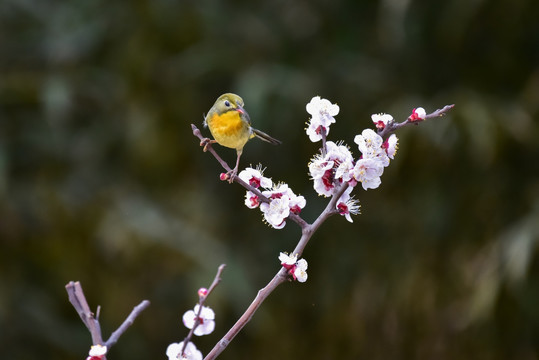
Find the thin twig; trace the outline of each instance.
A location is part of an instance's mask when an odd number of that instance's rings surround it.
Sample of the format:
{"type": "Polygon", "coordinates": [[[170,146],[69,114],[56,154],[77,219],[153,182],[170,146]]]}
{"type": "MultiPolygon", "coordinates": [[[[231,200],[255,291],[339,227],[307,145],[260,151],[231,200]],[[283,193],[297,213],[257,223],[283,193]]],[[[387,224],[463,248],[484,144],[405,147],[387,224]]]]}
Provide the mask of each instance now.
{"type": "MultiPolygon", "coordinates": [[[[208,151],[218,160],[221,165],[227,172],[232,170],[231,169],[225,161],[216,153],[211,144],[212,143],[206,143],[204,149],[208,151]]],[[[201,140],[201,145],[203,145],[205,141],[209,139],[204,137],[198,128],[193,124],[191,124],[193,134],[201,140]]]]}
{"type": "MultiPolygon", "coordinates": [[[[100,307],[98,306],[96,316],[91,312],[80,283],[71,281],[65,285],[69,300],[79,315],[81,319],[90,332],[92,339],[92,345],[104,345],[109,349],[116,343],[121,335],[126,331],[128,327],[132,325],[136,317],[146,308],[151,304],[148,300],[144,300],[137,306],[133,310],[130,314],[117,330],[113,332],[107,341],[103,344],[103,340],[99,320],[100,307]]],[[[106,357],[102,356],[102,360],[106,360],[106,357]]]]}
{"type": "Polygon", "coordinates": [[[414,124],[416,125],[428,119],[440,117],[445,116],[448,111],[452,109],[456,105],[452,104],[451,105],[447,105],[440,109],[438,109],[431,113],[426,115],[424,119],[418,119],[414,121],[410,121],[410,117],[404,121],[399,123],[395,122],[389,124],[385,128],[377,133],[384,139],[392,133],[393,133],[400,128],[410,124],[414,124]]]}
{"type": "Polygon", "coordinates": [[[150,301],[144,299],[139,305],[135,306],[129,315],[124,321],[118,328],[118,329],[114,331],[106,342],[105,345],[109,348],[117,342],[119,338],[133,323],[138,315],[150,305],[150,301]]]}
{"type": "Polygon", "coordinates": [[[206,294],[204,297],[204,299],[201,299],[201,306],[205,300],[211,293],[214,289],[221,281],[221,275],[224,270],[224,269],[226,266],[226,264],[221,264],[218,268],[218,270],[215,277],[206,294]]]}
{"type": "Polygon", "coordinates": [[[81,319],[90,332],[92,339],[92,345],[102,345],[103,343],[101,331],[98,319],[94,315],[91,311],[86,299],[83,291],[80,282],[75,282],[71,281],[65,286],[68,293],[69,300],[79,315],[81,319]]]}
{"type": "Polygon", "coordinates": [[[455,104],[450,104],[452,105],[447,105],[440,109],[438,109],[431,113],[426,115],[426,119],[444,116],[448,113],[447,112],[453,108],[454,108],[455,104]]]}
{"type": "Polygon", "coordinates": [[[193,326],[186,337],[183,341],[183,345],[180,354],[184,354],[186,348],[188,343],[190,342],[195,330],[200,324],[200,317],[202,310],[203,305],[208,297],[214,289],[221,281],[221,275],[223,271],[227,264],[221,264],[218,268],[217,272],[212,283],[204,296],[199,295],[199,306],[197,314],[195,316],[195,322],[193,326]]]}

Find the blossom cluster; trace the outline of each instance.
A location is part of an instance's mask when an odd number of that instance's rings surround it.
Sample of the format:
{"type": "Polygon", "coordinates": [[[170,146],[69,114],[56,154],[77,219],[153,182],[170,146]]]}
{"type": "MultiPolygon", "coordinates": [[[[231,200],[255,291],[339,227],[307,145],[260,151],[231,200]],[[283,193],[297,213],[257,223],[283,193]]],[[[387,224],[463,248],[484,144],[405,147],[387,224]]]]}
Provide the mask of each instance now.
{"type": "MultiPolygon", "coordinates": [[[[383,139],[378,133],[371,129],[366,129],[354,137],[354,142],[361,154],[358,159],[354,159],[350,148],[341,142],[326,141],[322,146],[320,153],[314,156],[309,165],[309,171],[315,191],[322,196],[329,197],[335,195],[343,185],[348,186],[338,200],[336,206],[337,211],[352,223],[351,215],[359,213],[359,206],[356,200],[351,195],[353,188],[359,183],[364,190],[374,189],[380,186],[382,173],[396,154],[398,146],[398,139],[395,134],[390,135],[387,139],[383,139]]],[[[320,134],[328,134],[330,125],[335,122],[335,117],[339,111],[339,107],[328,100],[316,96],[307,104],[306,109],[311,116],[306,132],[312,142],[317,142],[325,139],[320,134]]],[[[373,114],[371,118],[376,128],[380,131],[393,124],[394,120],[390,114],[373,114]]],[[[415,108],[409,118],[410,122],[424,120],[426,115],[424,108],[415,108]]]]}
{"type": "Polygon", "coordinates": [[[297,259],[297,255],[289,255],[285,253],[281,252],[279,256],[279,260],[281,261],[281,265],[287,270],[288,274],[292,276],[293,279],[301,282],[305,282],[308,276],[306,271],[308,266],[307,260],[303,259],[297,259]]]}
{"type": "MultiPolygon", "coordinates": [[[[189,329],[194,329],[193,334],[197,336],[206,335],[212,333],[215,328],[215,313],[211,308],[197,304],[196,304],[193,310],[189,310],[182,316],[183,324],[189,329]]],[[[167,347],[166,354],[169,360],[202,360],[203,358],[202,354],[192,342],[188,341],[185,345],[184,341],[183,341],[178,343],[172,343],[167,347]]],[[[202,288],[198,290],[199,298],[203,299],[207,294],[207,289],[202,288]]]]}
{"type": "MultiPolygon", "coordinates": [[[[395,157],[398,146],[398,138],[394,133],[385,139],[372,129],[366,129],[354,137],[354,142],[361,154],[358,158],[354,157],[349,147],[342,142],[326,141],[331,125],[336,122],[335,117],[340,111],[339,106],[319,96],[314,96],[306,106],[306,110],[311,116],[306,128],[306,132],[312,142],[322,141],[322,147],[319,153],[313,157],[308,166],[314,189],[321,196],[330,197],[336,194],[342,186],[346,186],[336,203],[336,211],[350,222],[353,222],[351,215],[359,214],[360,205],[351,193],[358,183],[365,190],[378,188],[381,183],[381,177],[385,169],[395,157]]],[[[274,184],[271,179],[264,176],[260,166],[256,168],[249,167],[239,173],[239,178],[255,188],[260,190],[262,195],[267,198],[269,202],[261,201],[259,192],[247,191],[245,198],[245,205],[250,208],[260,208],[267,223],[278,230],[286,226],[286,220],[292,213],[299,214],[306,204],[305,197],[296,195],[285,183],[274,184]]],[[[391,114],[372,114],[371,119],[376,129],[381,132],[389,126],[393,125],[394,120],[391,114]]],[[[412,123],[425,120],[426,112],[422,107],[414,108],[407,120],[412,123]]]]}
{"type": "Polygon", "coordinates": [[[239,173],[238,177],[245,182],[257,189],[261,189],[261,194],[269,200],[269,202],[262,202],[259,195],[251,191],[247,191],[245,198],[245,205],[252,209],[259,207],[264,217],[264,219],[268,224],[277,229],[282,229],[286,224],[286,220],[292,213],[299,214],[306,204],[306,199],[302,196],[297,195],[284,183],[274,184],[270,178],[263,176],[263,171],[260,167],[254,168],[249,167],[239,173]]]}

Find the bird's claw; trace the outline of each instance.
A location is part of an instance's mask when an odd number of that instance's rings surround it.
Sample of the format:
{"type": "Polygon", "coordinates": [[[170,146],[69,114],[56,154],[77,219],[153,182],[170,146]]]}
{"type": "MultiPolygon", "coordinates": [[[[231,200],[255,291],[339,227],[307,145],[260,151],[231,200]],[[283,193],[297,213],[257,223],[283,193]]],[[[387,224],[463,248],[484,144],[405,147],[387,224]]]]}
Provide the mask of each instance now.
{"type": "Polygon", "coordinates": [[[208,138],[203,138],[200,142],[200,146],[203,146],[203,151],[206,152],[211,145],[212,144],[216,142],[215,140],[212,140],[208,138]]]}
{"type": "Polygon", "coordinates": [[[237,169],[232,169],[234,170],[231,170],[226,173],[221,173],[220,176],[220,180],[225,181],[225,180],[229,182],[230,183],[232,183],[237,175],[237,169]]]}

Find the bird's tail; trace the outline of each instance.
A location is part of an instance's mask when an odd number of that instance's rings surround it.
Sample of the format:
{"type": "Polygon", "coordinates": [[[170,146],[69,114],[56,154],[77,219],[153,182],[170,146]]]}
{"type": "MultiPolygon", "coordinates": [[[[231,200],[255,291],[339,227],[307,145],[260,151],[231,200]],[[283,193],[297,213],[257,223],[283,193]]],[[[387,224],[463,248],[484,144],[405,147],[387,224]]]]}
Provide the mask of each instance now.
{"type": "Polygon", "coordinates": [[[274,145],[278,145],[281,144],[281,141],[276,139],[265,133],[259,130],[252,128],[252,129],[254,136],[255,136],[261,139],[274,145]]]}

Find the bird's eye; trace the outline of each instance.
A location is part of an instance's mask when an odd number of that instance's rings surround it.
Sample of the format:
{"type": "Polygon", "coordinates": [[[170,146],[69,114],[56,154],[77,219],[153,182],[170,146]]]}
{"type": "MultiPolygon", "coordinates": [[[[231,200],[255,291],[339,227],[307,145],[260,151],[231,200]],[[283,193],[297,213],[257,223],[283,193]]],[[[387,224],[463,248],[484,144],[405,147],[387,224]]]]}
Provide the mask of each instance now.
{"type": "Polygon", "coordinates": [[[226,107],[230,107],[231,103],[230,105],[230,102],[227,100],[226,99],[224,103],[226,107]]]}

